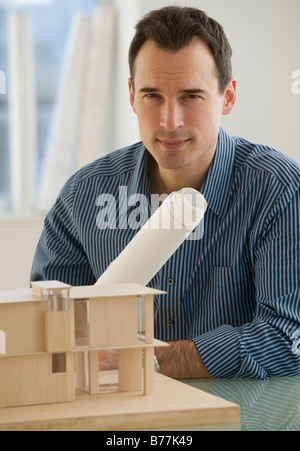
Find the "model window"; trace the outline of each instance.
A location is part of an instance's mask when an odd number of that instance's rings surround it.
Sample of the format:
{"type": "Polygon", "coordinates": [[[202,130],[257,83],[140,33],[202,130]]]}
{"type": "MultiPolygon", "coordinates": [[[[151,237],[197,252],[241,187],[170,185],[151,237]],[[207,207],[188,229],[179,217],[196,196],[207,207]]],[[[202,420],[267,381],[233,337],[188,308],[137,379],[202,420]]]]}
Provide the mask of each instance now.
{"type": "Polygon", "coordinates": [[[52,374],[61,373],[66,373],[66,353],[53,353],[52,356],[52,374]]]}

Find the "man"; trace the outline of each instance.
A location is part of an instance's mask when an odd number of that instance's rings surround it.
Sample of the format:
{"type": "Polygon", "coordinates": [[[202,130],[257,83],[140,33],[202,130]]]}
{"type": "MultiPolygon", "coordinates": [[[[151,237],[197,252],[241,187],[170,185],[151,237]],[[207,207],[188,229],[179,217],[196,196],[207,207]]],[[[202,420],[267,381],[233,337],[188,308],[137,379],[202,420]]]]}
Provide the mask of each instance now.
{"type": "Polygon", "coordinates": [[[93,284],[132,238],[136,230],[120,227],[121,221],[118,216],[116,229],[97,227],[96,221],[99,210],[99,196],[105,193],[114,197],[119,211],[124,207],[118,196],[120,186],[126,188],[128,197],[135,193],[143,194],[150,202],[151,194],[167,194],[185,187],[195,188],[203,194],[209,204],[204,219],[204,234],[201,240],[186,240],[148,285],[167,291],[167,295],[155,299],[155,336],[171,343],[169,348],[156,350],[162,373],[176,378],[193,377],[222,378],[245,377],[263,378],[300,374],[300,357],[293,350],[293,335],[300,327],[300,166],[271,148],[250,143],[241,138],[231,138],[220,127],[221,118],[232,110],[236,96],[236,82],[231,73],[231,49],[221,26],[203,12],[193,8],[168,7],[148,13],[139,23],[129,51],[130,76],[129,83],[130,102],[138,118],[142,142],[113,153],[83,168],[68,181],[47,217],[32,268],[32,279],[57,279],[76,285],[93,284]]]}

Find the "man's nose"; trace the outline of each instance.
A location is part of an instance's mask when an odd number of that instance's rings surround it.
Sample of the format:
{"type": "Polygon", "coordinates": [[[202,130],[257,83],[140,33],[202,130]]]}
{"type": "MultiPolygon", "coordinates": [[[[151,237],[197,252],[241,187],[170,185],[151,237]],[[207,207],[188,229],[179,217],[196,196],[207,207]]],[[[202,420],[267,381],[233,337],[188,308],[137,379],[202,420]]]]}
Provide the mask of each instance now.
{"type": "Polygon", "coordinates": [[[169,131],[175,130],[179,128],[184,126],[183,112],[181,107],[177,104],[174,102],[165,102],[165,103],[162,107],[160,121],[160,126],[165,129],[169,131]]]}

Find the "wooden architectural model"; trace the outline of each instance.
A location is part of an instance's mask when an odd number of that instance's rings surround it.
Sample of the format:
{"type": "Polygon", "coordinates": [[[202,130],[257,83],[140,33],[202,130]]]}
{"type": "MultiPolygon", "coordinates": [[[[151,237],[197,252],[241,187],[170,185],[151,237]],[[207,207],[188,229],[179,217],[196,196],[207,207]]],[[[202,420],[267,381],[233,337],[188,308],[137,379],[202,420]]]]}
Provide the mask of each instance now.
{"type": "Polygon", "coordinates": [[[58,403],[74,401],[76,397],[76,389],[88,391],[91,395],[105,391],[105,384],[101,385],[98,362],[99,351],[106,349],[118,349],[118,376],[117,385],[119,392],[139,392],[144,395],[153,394],[154,366],[154,347],[167,345],[154,339],[153,320],[153,295],[163,292],[134,284],[121,284],[98,286],[75,287],[56,281],[49,282],[32,282],[32,289],[0,292],[0,407],[23,406],[37,404],[58,403]]]}

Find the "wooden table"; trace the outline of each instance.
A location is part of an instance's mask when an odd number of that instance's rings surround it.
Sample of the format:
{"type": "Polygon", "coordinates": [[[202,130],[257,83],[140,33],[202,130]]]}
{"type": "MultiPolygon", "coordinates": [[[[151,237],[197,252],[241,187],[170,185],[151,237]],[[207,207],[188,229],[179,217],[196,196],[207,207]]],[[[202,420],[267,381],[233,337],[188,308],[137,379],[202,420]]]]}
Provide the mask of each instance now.
{"type": "Polygon", "coordinates": [[[85,431],[97,430],[108,431],[141,430],[151,430],[184,427],[219,425],[231,425],[238,427],[240,420],[240,411],[239,406],[198,389],[156,373],[155,378],[155,391],[153,395],[145,396],[138,392],[133,394],[113,392],[94,395],[89,395],[78,390],[75,402],[68,403],[6,408],[0,409],[0,431],[10,430],[17,431],[76,431],[80,430],[85,431]]]}

